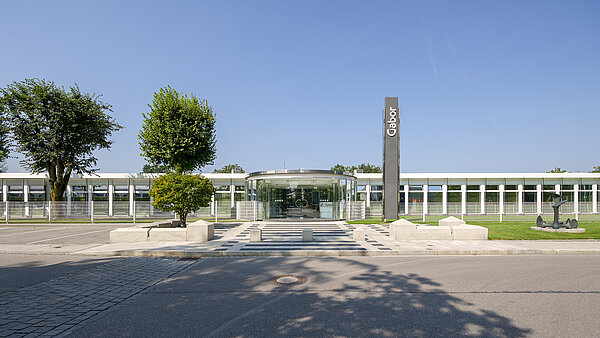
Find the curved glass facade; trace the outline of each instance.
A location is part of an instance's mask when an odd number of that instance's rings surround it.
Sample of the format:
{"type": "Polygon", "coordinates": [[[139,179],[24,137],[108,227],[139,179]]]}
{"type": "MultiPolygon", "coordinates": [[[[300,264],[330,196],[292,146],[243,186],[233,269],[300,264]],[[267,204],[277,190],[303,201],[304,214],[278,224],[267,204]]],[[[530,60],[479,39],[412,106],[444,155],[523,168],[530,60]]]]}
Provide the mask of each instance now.
{"type": "Polygon", "coordinates": [[[252,173],[246,178],[246,192],[247,200],[260,202],[263,218],[268,219],[287,219],[291,218],[302,219],[346,219],[346,204],[355,199],[356,185],[356,178],[348,173],[337,172],[322,170],[283,170],[279,171],[268,171],[252,173]]]}

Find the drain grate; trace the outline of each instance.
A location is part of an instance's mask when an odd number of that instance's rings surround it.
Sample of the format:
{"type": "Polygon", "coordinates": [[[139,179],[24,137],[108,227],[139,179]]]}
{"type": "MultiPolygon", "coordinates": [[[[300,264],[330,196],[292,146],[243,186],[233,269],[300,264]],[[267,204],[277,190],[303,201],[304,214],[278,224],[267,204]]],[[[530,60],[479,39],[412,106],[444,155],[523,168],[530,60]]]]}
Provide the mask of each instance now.
{"type": "Polygon", "coordinates": [[[296,285],[305,283],[307,280],[307,278],[303,276],[295,275],[279,275],[281,276],[276,276],[270,279],[270,283],[271,282],[277,285],[296,285]]]}

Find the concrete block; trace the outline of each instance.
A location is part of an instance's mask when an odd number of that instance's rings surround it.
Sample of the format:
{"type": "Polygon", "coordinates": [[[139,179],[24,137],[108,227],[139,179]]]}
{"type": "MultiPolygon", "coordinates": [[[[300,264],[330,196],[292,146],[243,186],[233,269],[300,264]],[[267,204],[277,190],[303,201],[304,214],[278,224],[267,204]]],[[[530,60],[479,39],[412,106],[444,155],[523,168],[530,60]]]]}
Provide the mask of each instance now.
{"type": "Polygon", "coordinates": [[[260,229],[253,229],[251,230],[250,231],[250,242],[258,242],[262,241],[262,230],[260,229]]]}
{"type": "Polygon", "coordinates": [[[151,224],[155,225],[158,228],[171,228],[172,226],[172,224],[170,220],[166,220],[164,221],[158,221],[151,224]]]}
{"type": "Polygon", "coordinates": [[[366,241],[366,230],[364,229],[355,229],[353,232],[353,239],[356,241],[366,241]]]}
{"type": "Polygon", "coordinates": [[[416,233],[416,239],[423,240],[452,240],[452,232],[451,227],[445,226],[417,226],[416,233]]]}
{"type": "Polygon", "coordinates": [[[440,220],[438,225],[441,226],[456,226],[461,225],[466,223],[462,220],[452,216],[451,216],[440,220]]]}
{"type": "Polygon", "coordinates": [[[390,237],[395,240],[412,240],[417,239],[416,228],[417,228],[415,224],[411,222],[404,219],[401,219],[390,223],[389,233],[390,231],[390,237]]]}
{"type": "Polygon", "coordinates": [[[214,239],[214,224],[201,220],[195,222],[187,225],[185,229],[187,232],[186,236],[186,240],[190,241],[199,242],[206,242],[214,239]]]}
{"type": "Polygon", "coordinates": [[[186,241],[186,228],[154,228],[150,230],[148,239],[151,241],[186,241]]]}
{"type": "Polygon", "coordinates": [[[171,227],[180,227],[182,223],[181,220],[173,220],[169,221],[171,222],[171,227]]]}
{"type": "Polygon", "coordinates": [[[302,230],[302,240],[305,241],[313,241],[313,230],[309,228],[306,228],[302,230]]]}
{"type": "Polygon", "coordinates": [[[464,225],[453,226],[451,227],[452,231],[452,238],[456,240],[488,240],[488,229],[484,227],[480,226],[463,224],[464,225]]]}
{"type": "Polygon", "coordinates": [[[128,228],[120,228],[110,231],[109,235],[110,243],[125,243],[144,242],[148,240],[149,233],[150,229],[148,228],[130,227],[128,228]]]}

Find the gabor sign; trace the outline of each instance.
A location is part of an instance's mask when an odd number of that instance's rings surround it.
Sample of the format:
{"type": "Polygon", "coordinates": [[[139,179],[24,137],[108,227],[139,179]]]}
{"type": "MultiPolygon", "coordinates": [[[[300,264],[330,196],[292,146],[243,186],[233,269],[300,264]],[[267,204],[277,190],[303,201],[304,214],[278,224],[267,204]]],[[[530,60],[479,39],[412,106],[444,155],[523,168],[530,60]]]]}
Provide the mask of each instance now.
{"type": "Polygon", "coordinates": [[[383,194],[384,219],[397,219],[399,208],[399,191],[398,187],[399,181],[399,127],[400,127],[399,120],[398,97],[385,97],[385,105],[383,113],[383,181],[384,185],[383,194]]]}
{"type": "Polygon", "coordinates": [[[393,107],[389,107],[388,117],[387,122],[387,127],[386,132],[388,136],[393,137],[397,134],[397,109],[393,107]]]}

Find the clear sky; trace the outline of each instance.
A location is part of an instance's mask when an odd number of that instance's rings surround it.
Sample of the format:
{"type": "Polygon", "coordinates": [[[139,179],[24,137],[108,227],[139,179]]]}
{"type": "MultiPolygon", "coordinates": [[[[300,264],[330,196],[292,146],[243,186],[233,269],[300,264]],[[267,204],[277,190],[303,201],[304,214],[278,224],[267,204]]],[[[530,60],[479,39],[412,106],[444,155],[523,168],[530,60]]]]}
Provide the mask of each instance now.
{"type": "MultiPolygon", "coordinates": [[[[385,96],[399,96],[402,172],[544,172],[557,166],[570,171],[588,171],[600,163],[600,1],[209,1],[1,1],[0,9],[0,86],[32,77],[44,78],[66,87],[76,83],[84,91],[103,95],[102,100],[113,105],[113,116],[125,128],[114,135],[113,150],[97,152],[100,172],[139,172],[145,162],[140,154],[137,135],[153,93],[165,85],[207,99],[217,114],[217,158],[214,165],[203,168],[205,172],[229,163],[238,163],[248,171],[287,168],[328,168],[337,163],[356,164],[365,162],[382,165],[382,112],[385,96]]],[[[24,171],[14,159],[8,162],[11,173],[24,171]]]]}

